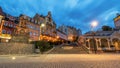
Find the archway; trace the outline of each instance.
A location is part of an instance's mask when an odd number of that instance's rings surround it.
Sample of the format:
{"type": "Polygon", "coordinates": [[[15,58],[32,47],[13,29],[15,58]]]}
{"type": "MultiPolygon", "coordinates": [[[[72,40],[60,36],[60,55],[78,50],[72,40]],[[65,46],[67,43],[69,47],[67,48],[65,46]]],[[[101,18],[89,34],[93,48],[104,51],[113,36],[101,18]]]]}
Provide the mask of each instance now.
{"type": "Polygon", "coordinates": [[[101,46],[102,48],[107,47],[108,47],[108,40],[106,39],[101,39],[101,46]]]}
{"type": "Polygon", "coordinates": [[[96,43],[95,39],[90,39],[90,47],[91,49],[96,48],[96,43]]]}

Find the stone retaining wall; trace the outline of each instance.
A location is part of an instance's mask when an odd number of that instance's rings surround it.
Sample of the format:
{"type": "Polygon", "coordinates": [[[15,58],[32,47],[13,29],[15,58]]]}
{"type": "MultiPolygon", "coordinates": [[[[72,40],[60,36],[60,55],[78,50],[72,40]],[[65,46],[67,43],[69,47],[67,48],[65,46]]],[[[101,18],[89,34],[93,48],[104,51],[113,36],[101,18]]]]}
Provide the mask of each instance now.
{"type": "Polygon", "coordinates": [[[19,43],[0,43],[0,55],[13,54],[33,54],[34,52],[34,45],[33,44],[29,44],[19,43]]]}

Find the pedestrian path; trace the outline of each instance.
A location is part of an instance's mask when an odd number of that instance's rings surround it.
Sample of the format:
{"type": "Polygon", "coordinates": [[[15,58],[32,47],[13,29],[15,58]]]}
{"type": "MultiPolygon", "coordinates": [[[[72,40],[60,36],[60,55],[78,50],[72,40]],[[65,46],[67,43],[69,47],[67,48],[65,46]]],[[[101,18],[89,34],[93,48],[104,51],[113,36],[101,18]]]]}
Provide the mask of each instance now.
{"type": "Polygon", "coordinates": [[[46,55],[42,54],[44,55],[34,57],[32,56],[20,57],[16,57],[16,59],[14,59],[14,60],[9,57],[0,57],[0,68],[120,68],[120,54],[66,54],[68,55],[64,54],[44,54],[46,55]]]}

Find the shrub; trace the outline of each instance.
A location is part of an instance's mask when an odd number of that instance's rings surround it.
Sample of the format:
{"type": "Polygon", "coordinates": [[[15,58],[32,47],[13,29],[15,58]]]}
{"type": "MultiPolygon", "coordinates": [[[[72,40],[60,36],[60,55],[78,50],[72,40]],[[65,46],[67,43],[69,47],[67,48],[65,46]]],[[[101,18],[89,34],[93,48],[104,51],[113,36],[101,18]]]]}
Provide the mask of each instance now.
{"type": "Polygon", "coordinates": [[[35,44],[35,48],[39,48],[41,52],[42,53],[46,51],[47,51],[53,47],[53,46],[48,43],[49,42],[43,41],[35,41],[34,44],[35,44]]]}

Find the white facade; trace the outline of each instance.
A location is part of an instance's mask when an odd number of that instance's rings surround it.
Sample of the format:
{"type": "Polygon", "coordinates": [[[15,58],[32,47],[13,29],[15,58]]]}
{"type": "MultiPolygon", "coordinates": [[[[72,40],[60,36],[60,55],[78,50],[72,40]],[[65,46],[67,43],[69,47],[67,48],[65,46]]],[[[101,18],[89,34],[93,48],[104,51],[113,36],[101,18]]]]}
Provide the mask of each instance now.
{"type": "Polygon", "coordinates": [[[87,47],[89,48],[87,49],[94,50],[95,47],[97,50],[115,50],[113,51],[117,50],[115,51],[120,51],[120,31],[98,31],[100,32],[95,32],[93,36],[92,32],[88,34],[85,34],[84,37],[85,42],[84,42],[86,46],[87,47]]]}

